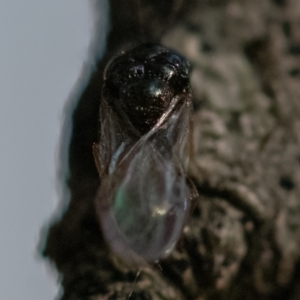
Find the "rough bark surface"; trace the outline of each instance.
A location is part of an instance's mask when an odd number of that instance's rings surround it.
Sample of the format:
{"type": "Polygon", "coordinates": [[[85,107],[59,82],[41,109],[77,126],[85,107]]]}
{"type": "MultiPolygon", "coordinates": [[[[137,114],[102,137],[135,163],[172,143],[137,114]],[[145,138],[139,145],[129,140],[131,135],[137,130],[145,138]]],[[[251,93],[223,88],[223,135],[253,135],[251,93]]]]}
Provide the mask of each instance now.
{"type": "Polygon", "coordinates": [[[60,296],[61,300],[136,299],[245,299],[300,300],[300,20],[300,2],[296,0],[202,0],[182,1],[110,0],[112,23],[106,52],[80,98],[80,102],[73,115],[73,133],[70,148],[70,162],[71,173],[68,183],[71,193],[71,202],[63,217],[50,225],[43,255],[53,263],[61,275],[62,292],[60,296]],[[138,270],[122,265],[104,243],[94,212],[93,199],[100,183],[92,157],[92,144],[98,140],[98,110],[101,99],[102,74],[106,64],[115,52],[134,44],[150,40],[156,40],[186,56],[192,64],[191,82],[193,91],[195,108],[193,133],[194,155],[190,165],[189,175],[197,186],[200,196],[178,245],[169,258],[160,262],[158,266],[151,266],[138,270]]]}

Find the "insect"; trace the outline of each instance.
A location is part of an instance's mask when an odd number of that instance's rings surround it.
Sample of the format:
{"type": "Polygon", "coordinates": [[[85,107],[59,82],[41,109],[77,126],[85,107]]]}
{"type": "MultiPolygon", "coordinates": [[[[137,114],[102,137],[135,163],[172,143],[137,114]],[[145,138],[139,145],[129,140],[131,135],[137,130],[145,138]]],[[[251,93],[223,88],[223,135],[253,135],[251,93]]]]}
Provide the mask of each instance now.
{"type": "Polygon", "coordinates": [[[172,251],[177,242],[187,218],[190,206],[190,192],[185,173],[188,161],[187,156],[192,107],[192,100],[189,82],[189,63],[179,54],[157,44],[143,44],[114,58],[106,67],[100,109],[100,142],[94,146],[94,156],[101,180],[101,184],[95,202],[96,211],[104,235],[113,252],[127,263],[140,265],[146,262],[153,262],[165,257],[172,251]]]}

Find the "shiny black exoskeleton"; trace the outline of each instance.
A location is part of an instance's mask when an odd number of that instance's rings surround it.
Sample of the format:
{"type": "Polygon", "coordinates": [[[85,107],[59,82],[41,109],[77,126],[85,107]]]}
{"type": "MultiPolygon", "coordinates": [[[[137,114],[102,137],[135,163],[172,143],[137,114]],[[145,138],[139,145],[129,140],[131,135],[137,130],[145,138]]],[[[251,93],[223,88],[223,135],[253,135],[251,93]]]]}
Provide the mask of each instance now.
{"type": "Polygon", "coordinates": [[[105,71],[104,80],[103,96],[107,99],[110,105],[118,112],[123,111],[133,126],[142,134],[148,132],[157,122],[157,121],[168,107],[172,99],[178,95],[189,91],[189,65],[185,58],[175,52],[160,45],[154,44],[143,44],[115,58],[108,66],[105,71]]]}

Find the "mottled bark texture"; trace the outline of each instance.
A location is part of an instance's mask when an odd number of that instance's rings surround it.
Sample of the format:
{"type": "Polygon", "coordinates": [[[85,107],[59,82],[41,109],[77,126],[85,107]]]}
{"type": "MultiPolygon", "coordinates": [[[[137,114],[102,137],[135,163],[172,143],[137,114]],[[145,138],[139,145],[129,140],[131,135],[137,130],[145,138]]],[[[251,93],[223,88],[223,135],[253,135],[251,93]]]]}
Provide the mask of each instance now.
{"type": "Polygon", "coordinates": [[[130,299],[248,299],[300,300],[300,0],[196,0],[182,1],[110,0],[111,25],[106,52],[80,98],[80,102],[73,115],[74,130],[70,147],[70,161],[71,175],[68,182],[71,192],[71,203],[61,219],[50,225],[43,255],[53,263],[61,274],[62,300],[126,299],[130,294],[130,299]],[[137,278],[137,270],[122,266],[116,259],[105,244],[95,217],[93,199],[100,184],[92,156],[92,144],[98,140],[98,109],[101,98],[102,73],[107,62],[116,51],[132,44],[148,40],[157,40],[185,55],[192,63],[191,80],[195,106],[193,139],[194,153],[189,172],[199,191],[200,197],[185,229],[178,246],[168,259],[161,261],[160,265],[143,268],[137,278]]]}

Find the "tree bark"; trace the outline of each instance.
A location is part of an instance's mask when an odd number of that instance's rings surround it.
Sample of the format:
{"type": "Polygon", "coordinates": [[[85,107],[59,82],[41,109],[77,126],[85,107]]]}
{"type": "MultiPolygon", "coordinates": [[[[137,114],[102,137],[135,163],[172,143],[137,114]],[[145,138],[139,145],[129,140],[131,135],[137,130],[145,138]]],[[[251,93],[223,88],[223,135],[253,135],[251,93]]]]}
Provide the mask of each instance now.
{"type": "Polygon", "coordinates": [[[72,198],[62,217],[50,224],[43,256],[53,262],[61,276],[62,300],[131,299],[229,299],[240,300],[277,299],[300,300],[300,63],[300,2],[296,0],[202,0],[182,1],[110,0],[111,27],[105,53],[80,97],[78,106],[73,113],[73,130],[69,153],[70,175],[68,183],[72,198]],[[100,183],[92,155],[92,146],[98,139],[102,76],[106,64],[117,51],[145,41],[158,41],[186,56],[192,65],[191,82],[194,97],[193,136],[194,153],[190,164],[189,173],[197,188],[200,195],[179,243],[169,258],[139,270],[125,266],[115,258],[104,241],[95,215],[93,200],[100,183]]]}

